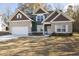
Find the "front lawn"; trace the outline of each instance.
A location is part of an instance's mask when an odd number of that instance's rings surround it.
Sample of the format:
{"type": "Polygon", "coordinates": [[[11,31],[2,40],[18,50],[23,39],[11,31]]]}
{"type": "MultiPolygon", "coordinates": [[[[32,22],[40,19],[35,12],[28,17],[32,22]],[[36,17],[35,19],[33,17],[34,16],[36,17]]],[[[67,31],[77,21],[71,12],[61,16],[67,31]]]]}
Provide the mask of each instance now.
{"type": "Polygon", "coordinates": [[[3,42],[0,42],[0,55],[3,55],[1,56],[5,55],[16,56],[14,55],[21,56],[40,56],[42,55],[47,56],[45,55],[49,56],[52,56],[57,55],[55,56],[62,55],[66,55],[64,56],[69,55],[67,56],[74,55],[79,55],[79,34],[78,33],[74,33],[76,34],[73,34],[73,36],[58,36],[44,37],[22,37],[15,40],[11,40],[3,42]]]}

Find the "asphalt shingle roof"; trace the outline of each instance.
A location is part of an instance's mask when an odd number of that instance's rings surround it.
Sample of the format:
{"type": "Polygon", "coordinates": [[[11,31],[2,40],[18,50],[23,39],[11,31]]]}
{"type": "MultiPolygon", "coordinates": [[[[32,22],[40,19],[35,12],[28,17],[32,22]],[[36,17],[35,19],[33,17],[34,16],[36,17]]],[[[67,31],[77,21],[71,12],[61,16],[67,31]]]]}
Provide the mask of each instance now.
{"type": "Polygon", "coordinates": [[[51,16],[47,18],[45,22],[49,22],[59,14],[59,13],[55,11],[55,12],[51,14],[51,16]]]}

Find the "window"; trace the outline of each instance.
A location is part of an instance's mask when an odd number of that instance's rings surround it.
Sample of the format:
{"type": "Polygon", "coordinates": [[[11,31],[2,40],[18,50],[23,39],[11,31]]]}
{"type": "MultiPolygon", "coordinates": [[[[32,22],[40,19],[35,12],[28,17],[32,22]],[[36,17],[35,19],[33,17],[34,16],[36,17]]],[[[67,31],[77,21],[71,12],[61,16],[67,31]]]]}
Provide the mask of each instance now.
{"type": "Polygon", "coordinates": [[[57,32],[61,32],[61,29],[57,29],[57,32]]]}
{"type": "Polygon", "coordinates": [[[67,32],[67,25],[56,25],[55,27],[55,31],[59,33],[62,33],[67,32]]]}
{"type": "Polygon", "coordinates": [[[23,18],[22,17],[22,16],[19,12],[17,15],[17,19],[23,18]]]}
{"type": "Polygon", "coordinates": [[[36,17],[36,21],[40,21],[39,22],[43,21],[44,17],[45,19],[44,15],[37,15],[36,17]]]}
{"type": "Polygon", "coordinates": [[[64,24],[62,27],[62,32],[66,32],[66,26],[64,24]]]}

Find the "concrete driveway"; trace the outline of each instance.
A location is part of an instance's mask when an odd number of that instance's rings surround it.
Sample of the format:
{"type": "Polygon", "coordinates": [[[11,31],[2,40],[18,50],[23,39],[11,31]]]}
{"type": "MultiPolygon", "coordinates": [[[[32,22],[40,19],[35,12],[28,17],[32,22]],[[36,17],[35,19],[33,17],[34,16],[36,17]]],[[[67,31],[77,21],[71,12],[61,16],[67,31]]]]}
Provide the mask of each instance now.
{"type": "Polygon", "coordinates": [[[19,36],[13,35],[2,35],[4,36],[0,36],[0,41],[4,41],[12,39],[18,39],[19,36]]]}

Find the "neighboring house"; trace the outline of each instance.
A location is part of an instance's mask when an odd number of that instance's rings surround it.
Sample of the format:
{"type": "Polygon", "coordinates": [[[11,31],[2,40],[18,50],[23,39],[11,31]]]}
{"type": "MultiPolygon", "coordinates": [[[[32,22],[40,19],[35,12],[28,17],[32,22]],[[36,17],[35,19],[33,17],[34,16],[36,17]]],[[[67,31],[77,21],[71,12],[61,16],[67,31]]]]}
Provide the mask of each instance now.
{"type": "Polygon", "coordinates": [[[32,26],[32,22],[31,24],[32,20],[31,18],[30,18],[24,13],[18,9],[10,18],[9,25],[10,33],[14,34],[15,35],[27,35],[28,36],[31,32],[32,26]]]}
{"type": "Polygon", "coordinates": [[[50,12],[52,11],[47,11],[40,7],[36,10],[36,11],[31,14],[27,15],[26,13],[21,11],[18,9],[11,17],[9,23],[10,33],[18,35],[27,35],[28,37],[29,34],[36,33],[41,33],[45,35],[49,35],[54,33],[57,34],[55,33],[59,34],[63,34],[61,33],[68,34],[72,34],[73,30],[72,32],[73,29],[73,26],[72,25],[74,21],[73,19],[68,16],[64,14],[63,13],[63,12],[58,11],[54,11],[50,12]]]}
{"type": "Polygon", "coordinates": [[[0,31],[6,31],[7,24],[5,23],[4,19],[4,15],[2,14],[0,14],[0,31]]]}

